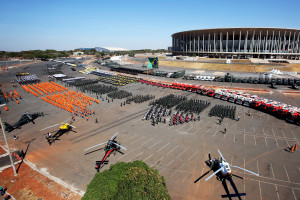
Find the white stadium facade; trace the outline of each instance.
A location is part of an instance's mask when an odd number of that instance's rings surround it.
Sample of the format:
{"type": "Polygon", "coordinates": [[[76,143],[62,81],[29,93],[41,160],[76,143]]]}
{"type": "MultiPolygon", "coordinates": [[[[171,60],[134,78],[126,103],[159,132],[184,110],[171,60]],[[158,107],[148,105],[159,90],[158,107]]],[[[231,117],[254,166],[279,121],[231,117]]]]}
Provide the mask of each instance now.
{"type": "Polygon", "coordinates": [[[172,34],[172,49],[173,55],[192,56],[202,56],[214,58],[235,58],[239,59],[246,58],[263,58],[286,59],[295,59],[299,60],[300,56],[300,29],[272,28],[218,28],[216,29],[208,29],[185,31],[172,34]]]}

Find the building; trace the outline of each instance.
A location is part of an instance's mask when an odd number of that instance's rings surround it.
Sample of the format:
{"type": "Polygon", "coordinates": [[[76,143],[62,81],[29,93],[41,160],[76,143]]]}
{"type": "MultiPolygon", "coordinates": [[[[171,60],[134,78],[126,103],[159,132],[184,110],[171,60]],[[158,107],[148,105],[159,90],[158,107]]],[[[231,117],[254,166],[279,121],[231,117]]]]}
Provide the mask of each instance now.
{"type": "Polygon", "coordinates": [[[216,29],[210,29],[194,30],[175,33],[172,36],[172,51],[173,55],[194,56],[202,56],[214,58],[265,58],[288,59],[295,59],[299,60],[300,56],[300,30],[296,29],[274,28],[220,28],[216,29]]]}
{"type": "Polygon", "coordinates": [[[102,51],[108,52],[121,51],[129,51],[127,49],[116,47],[95,47],[95,50],[99,52],[102,51]]]}
{"type": "Polygon", "coordinates": [[[84,52],[76,51],[78,52],[73,52],[73,55],[76,56],[84,55],[84,52]]]}

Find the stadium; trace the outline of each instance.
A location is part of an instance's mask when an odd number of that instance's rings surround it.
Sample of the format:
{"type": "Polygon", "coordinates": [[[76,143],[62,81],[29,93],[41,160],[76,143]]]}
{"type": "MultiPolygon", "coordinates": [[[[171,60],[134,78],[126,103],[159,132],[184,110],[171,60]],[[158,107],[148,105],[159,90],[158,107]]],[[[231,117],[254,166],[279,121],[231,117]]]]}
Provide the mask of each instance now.
{"type": "Polygon", "coordinates": [[[300,56],[299,41],[300,30],[296,29],[276,28],[219,28],[215,29],[208,29],[185,31],[172,34],[172,49],[173,55],[192,56],[202,56],[212,58],[230,58],[234,59],[253,58],[282,59],[292,59],[299,60],[300,56]]]}

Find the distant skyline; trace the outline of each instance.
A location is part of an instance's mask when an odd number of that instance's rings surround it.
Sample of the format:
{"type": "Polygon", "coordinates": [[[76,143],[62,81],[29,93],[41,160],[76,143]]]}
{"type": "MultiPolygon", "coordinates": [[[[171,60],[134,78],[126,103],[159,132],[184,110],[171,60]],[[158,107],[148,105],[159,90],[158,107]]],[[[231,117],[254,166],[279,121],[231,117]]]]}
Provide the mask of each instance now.
{"type": "Polygon", "coordinates": [[[177,32],[200,29],[239,27],[270,27],[300,29],[300,2],[296,0],[265,0],[239,1],[235,0],[221,1],[223,0],[207,1],[196,0],[184,1],[171,0],[159,1],[155,0],[149,1],[132,0],[128,1],[70,0],[59,0],[43,1],[33,0],[23,1],[19,0],[11,1],[2,0],[0,4],[0,50],[7,51],[16,51],[41,49],[70,50],[83,47],[118,47],[131,50],[136,49],[165,49],[172,44],[171,35],[177,32]]]}

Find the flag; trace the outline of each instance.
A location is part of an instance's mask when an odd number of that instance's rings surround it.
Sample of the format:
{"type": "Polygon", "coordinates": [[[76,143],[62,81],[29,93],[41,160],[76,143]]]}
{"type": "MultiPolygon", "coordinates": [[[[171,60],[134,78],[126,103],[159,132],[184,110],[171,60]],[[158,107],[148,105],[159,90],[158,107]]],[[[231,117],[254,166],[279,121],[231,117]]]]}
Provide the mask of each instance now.
{"type": "Polygon", "coordinates": [[[147,66],[147,68],[152,68],[150,69],[154,68],[158,68],[159,63],[158,62],[158,58],[157,57],[153,57],[153,58],[148,57],[149,62],[147,66]]]}

